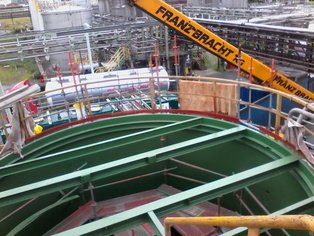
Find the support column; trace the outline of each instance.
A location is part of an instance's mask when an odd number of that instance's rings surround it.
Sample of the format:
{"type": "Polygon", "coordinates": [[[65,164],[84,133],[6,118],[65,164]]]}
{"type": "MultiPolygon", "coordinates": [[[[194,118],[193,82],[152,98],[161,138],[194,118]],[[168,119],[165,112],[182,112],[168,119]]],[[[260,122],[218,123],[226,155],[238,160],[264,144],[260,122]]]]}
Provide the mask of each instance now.
{"type": "Polygon", "coordinates": [[[93,62],[92,61],[91,49],[90,45],[89,34],[87,33],[85,33],[87,47],[88,57],[90,65],[91,73],[94,74],[93,62]]]}
{"type": "Polygon", "coordinates": [[[106,14],[110,14],[111,6],[109,3],[109,0],[105,0],[105,4],[106,14]]]}
{"type": "Polygon", "coordinates": [[[170,68],[170,64],[169,53],[169,41],[168,28],[169,27],[165,26],[165,39],[166,55],[166,63],[167,69],[169,72],[170,68]]]}

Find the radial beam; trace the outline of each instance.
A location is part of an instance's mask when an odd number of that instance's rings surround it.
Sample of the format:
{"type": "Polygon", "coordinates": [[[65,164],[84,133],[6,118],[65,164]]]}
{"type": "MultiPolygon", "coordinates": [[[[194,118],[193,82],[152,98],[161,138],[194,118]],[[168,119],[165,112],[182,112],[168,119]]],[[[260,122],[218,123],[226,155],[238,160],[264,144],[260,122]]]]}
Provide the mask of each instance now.
{"type": "Polygon", "coordinates": [[[237,127],[204,136],[172,145],[139,154],[108,163],[82,170],[34,183],[20,187],[0,192],[0,207],[6,206],[29,199],[35,196],[40,196],[73,187],[79,186],[83,184],[102,179],[111,176],[127,172],[139,168],[151,165],[155,163],[162,162],[172,158],[191,153],[236,139],[243,136],[246,128],[242,126],[237,127]]]}
{"type": "Polygon", "coordinates": [[[182,209],[188,206],[192,206],[218,197],[235,191],[278,175],[279,174],[284,173],[297,167],[298,163],[298,158],[291,156],[285,158],[273,161],[270,163],[262,165],[222,179],[176,194],[151,203],[146,204],[102,219],[55,235],[57,236],[84,235],[111,234],[126,227],[133,225],[141,224],[149,221],[147,214],[152,211],[159,217],[182,209]]]}
{"type": "Polygon", "coordinates": [[[164,234],[164,228],[160,221],[156,215],[153,211],[149,211],[151,212],[148,212],[148,215],[150,219],[151,226],[154,228],[156,235],[161,236],[164,234]]]}
{"type": "Polygon", "coordinates": [[[52,204],[29,216],[12,229],[7,235],[10,236],[16,235],[22,231],[28,226],[33,223],[44,214],[57,207],[63,204],[68,203],[74,200],[79,198],[78,194],[73,196],[69,197],[58,201],[52,204]]]}
{"type": "Polygon", "coordinates": [[[122,147],[123,145],[140,142],[157,137],[192,128],[202,124],[203,118],[195,118],[191,119],[166,125],[152,129],[146,130],[131,134],[87,145],[52,154],[31,160],[25,161],[0,168],[0,178],[10,175],[18,174],[29,171],[33,171],[39,168],[48,166],[53,169],[53,165],[60,163],[64,163],[75,160],[79,158],[85,158],[85,155],[81,154],[93,153],[95,150],[104,152],[109,150],[109,149],[122,147]]]}

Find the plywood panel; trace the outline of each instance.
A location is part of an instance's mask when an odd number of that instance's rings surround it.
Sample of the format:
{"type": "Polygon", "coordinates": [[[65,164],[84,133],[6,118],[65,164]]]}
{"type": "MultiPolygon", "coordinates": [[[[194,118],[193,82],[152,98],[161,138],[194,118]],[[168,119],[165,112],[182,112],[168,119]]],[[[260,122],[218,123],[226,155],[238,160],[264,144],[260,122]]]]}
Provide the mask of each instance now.
{"type": "Polygon", "coordinates": [[[235,100],[238,96],[237,95],[237,89],[236,85],[229,84],[225,84],[208,82],[195,81],[181,80],[179,83],[180,94],[179,99],[180,104],[180,108],[186,110],[190,110],[219,113],[235,117],[237,114],[237,104],[235,100]]]}

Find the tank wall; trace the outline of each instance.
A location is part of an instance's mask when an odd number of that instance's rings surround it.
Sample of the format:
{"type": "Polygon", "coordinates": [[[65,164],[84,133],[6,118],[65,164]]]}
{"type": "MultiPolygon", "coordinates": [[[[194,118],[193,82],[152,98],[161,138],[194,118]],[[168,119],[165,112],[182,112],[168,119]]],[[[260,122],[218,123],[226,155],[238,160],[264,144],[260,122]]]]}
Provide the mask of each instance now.
{"type": "Polygon", "coordinates": [[[188,0],[187,3],[188,5],[193,6],[200,6],[215,7],[219,7],[236,8],[247,8],[248,6],[248,0],[221,0],[223,1],[217,0],[188,0]]]}
{"type": "Polygon", "coordinates": [[[219,5],[219,0],[187,0],[187,5],[192,6],[203,6],[218,7],[219,5]]]}
{"type": "Polygon", "coordinates": [[[143,16],[143,12],[140,10],[138,10],[134,7],[130,7],[126,4],[124,0],[99,0],[99,12],[102,14],[110,14],[112,18],[113,17],[122,18],[130,20],[134,20],[136,17],[140,17],[143,16]]]}
{"type": "Polygon", "coordinates": [[[83,7],[87,9],[91,8],[91,1],[89,0],[72,0],[72,2],[75,6],[76,5],[83,7]]]}
{"type": "Polygon", "coordinates": [[[85,22],[86,23],[91,24],[92,20],[91,10],[87,9],[83,9],[79,11],[55,12],[42,13],[43,17],[44,26],[45,30],[54,29],[66,28],[77,27],[83,26],[85,22]]]}
{"type": "Polygon", "coordinates": [[[138,12],[140,13],[138,16],[136,9],[137,8],[131,7],[120,7],[118,8],[112,8],[111,11],[111,15],[115,17],[121,17],[130,20],[134,19],[140,15],[142,15],[142,13],[138,12]]]}
{"type": "Polygon", "coordinates": [[[98,2],[99,12],[103,14],[109,14],[110,12],[110,8],[108,0],[99,0],[98,2]]]}
{"type": "Polygon", "coordinates": [[[232,8],[247,8],[248,6],[248,0],[222,0],[221,6],[223,7],[232,8]]]}
{"type": "MultiPolygon", "coordinates": [[[[43,17],[44,25],[45,30],[57,29],[64,28],[81,27],[86,23],[90,24],[91,26],[92,21],[91,10],[87,9],[83,9],[79,11],[56,12],[43,13],[43,17]]],[[[52,55],[50,56],[50,60],[51,64],[57,64],[59,65],[62,72],[68,72],[69,70],[69,63],[67,53],[61,53],[63,54],[52,55]]],[[[66,41],[63,43],[67,44],[70,42],[66,41]]]]}

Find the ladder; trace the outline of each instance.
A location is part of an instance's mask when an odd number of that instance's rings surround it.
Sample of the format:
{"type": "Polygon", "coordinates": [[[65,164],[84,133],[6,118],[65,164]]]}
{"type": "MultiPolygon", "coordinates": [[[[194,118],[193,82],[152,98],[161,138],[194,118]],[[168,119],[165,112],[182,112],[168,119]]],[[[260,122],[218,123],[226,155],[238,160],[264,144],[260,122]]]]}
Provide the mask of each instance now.
{"type": "Polygon", "coordinates": [[[130,61],[130,51],[128,47],[120,47],[114,54],[107,63],[102,63],[102,67],[100,67],[96,69],[95,70],[96,73],[107,72],[112,71],[120,67],[126,61],[130,61]]]}

